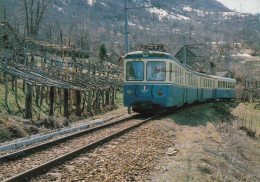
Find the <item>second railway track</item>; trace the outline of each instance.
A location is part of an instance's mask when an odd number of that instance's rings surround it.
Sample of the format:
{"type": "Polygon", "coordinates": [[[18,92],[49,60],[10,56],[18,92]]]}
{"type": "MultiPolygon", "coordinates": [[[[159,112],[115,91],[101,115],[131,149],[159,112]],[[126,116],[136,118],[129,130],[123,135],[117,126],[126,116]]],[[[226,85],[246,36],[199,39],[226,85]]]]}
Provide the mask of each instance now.
{"type": "MultiPolygon", "coordinates": [[[[77,137],[68,141],[67,139],[63,139],[64,142],[57,145],[53,146],[55,144],[49,144],[53,147],[31,154],[26,154],[27,156],[17,160],[10,162],[6,162],[1,165],[0,168],[1,173],[0,180],[9,181],[21,181],[28,180],[32,177],[39,174],[60,163],[68,160],[80,154],[90,150],[96,147],[105,143],[110,140],[127,132],[149,121],[158,117],[163,114],[158,114],[145,119],[132,117],[123,119],[118,121],[113,124],[109,123],[110,125],[116,127],[104,127],[100,130],[96,131],[92,128],[88,130],[93,130],[87,135],[81,134],[77,137]],[[122,122],[127,121],[129,122],[122,122]]],[[[13,158],[19,157],[24,152],[22,152],[13,158]]],[[[6,159],[2,161],[7,161],[6,159]]],[[[39,150],[39,148],[35,150],[39,150]]],[[[32,153],[32,151],[28,152],[32,153]]]]}

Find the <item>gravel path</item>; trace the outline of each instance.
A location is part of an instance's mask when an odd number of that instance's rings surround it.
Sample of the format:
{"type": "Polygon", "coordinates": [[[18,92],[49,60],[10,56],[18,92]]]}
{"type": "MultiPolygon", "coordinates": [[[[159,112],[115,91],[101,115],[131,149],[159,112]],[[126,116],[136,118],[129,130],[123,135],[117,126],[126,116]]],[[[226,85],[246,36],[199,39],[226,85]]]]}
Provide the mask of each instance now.
{"type": "MultiPolygon", "coordinates": [[[[48,140],[44,140],[40,142],[35,143],[22,147],[15,149],[10,150],[0,151],[0,156],[6,155],[11,153],[19,151],[27,148],[41,144],[46,142],[47,141],[51,141],[61,138],[65,136],[72,135],[70,134],[76,133],[80,131],[83,131],[81,130],[78,130],[71,132],[61,135],[59,135],[55,136],[48,140]]],[[[120,119],[128,117],[127,115],[118,115],[118,117],[104,118],[105,119],[103,120],[108,119],[108,121],[102,124],[98,125],[94,125],[94,127],[103,125],[103,124],[107,124],[113,122],[118,119],[120,118],[120,119]]],[[[88,129],[92,127],[92,124],[89,128],[85,128],[88,129]]],[[[70,126],[73,127],[73,126],[74,125],[70,126]]],[[[86,120],[81,120],[84,121],[86,120]]],[[[78,124],[80,123],[79,121],[78,124]]],[[[83,130],[85,130],[84,128],[83,130]]],[[[91,123],[91,120],[90,121],[91,123]]]]}
{"type": "Polygon", "coordinates": [[[169,147],[174,145],[174,144],[169,135],[159,130],[155,121],[146,124],[130,132],[95,149],[89,153],[83,154],[73,160],[69,161],[58,167],[51,170],[46,174],[38,177],[31,181],[114,181],[138,181],[149,180],[147,177],[154,168],[159,159],[160,155],[165,153],[169,147]]]}
{"type": "Polygon", "coordinates": [[[111,134],[123,129],[138,122],[140,122],[140,120],[131,120],[124,123],[119,124],[112,127],[103,129],[87,135],[73,139],[50,148],[36,153],[26,157],[19,160],[14,161],[2,164],[2,166],[0,166],[0,180],[2,180],[10,177],[29,169],[37,166],[57,157],[73,151],[82,147],[98,139],[100,139],[111,134]]]}

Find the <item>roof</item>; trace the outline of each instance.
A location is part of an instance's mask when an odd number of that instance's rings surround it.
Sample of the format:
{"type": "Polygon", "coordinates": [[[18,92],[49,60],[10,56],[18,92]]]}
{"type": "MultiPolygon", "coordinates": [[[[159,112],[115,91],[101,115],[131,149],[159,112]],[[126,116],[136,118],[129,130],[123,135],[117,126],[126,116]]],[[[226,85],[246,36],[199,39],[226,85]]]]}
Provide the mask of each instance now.
{"type": "Polygon", "coordinates": [[[199,76],[202,76],[210,78],[215,78],[228,81],[236,81],[236,80],[228,78],[211,75],[208,75],[197,72],[191,69],[185,65],[183,64],[178,60],[170,54],[168,53],[156,51],[149,51],[149,53],[148,57],[144,57],[143,55],[143,51],[134,51],[136,52],[127,53],[129,54],[125,55],[124,59],[130,59],[147,58],[149,59],[157,57],[163,58],[170,59],[174,61],[180,66],[184,69],[190,72],[199,76]]]}
{"type": "MultiPolygon", "coordinates": [[[[191,46],[187,46],[186,49],[186,51],[190,51],[193,56],[196,57],[208,57],[210,56],[208,52],[203,49],[199,47],[191,46]]],[[[176,56],[181,53],[183,52],[184,47],[183,47],[174,55],[176,56]]]]}
{"type": "Polygon", "coordinates": [[[209,55],[205,50],[198,47],[191,47],[187,46],[187,50],[190,50],[195,56],[200,57],[208,57],[209,55]]]}
{"type": "Polygon", "coordinates": [[[118,56],[119,58],[119,55],[117,53],[113,52],[111,53],[107,53],[106,56],[109,57],[114,54],[118,56]]]}
{"type": "Polygon", "coordinates": [[[231,81],[236,82],[236,80],[235,79],[223,77],[217,76],[212,75],[211,77],[225,81],[231,81]]]}
{"type": "Polygon", "coordinates": [[[125,59],[141,58],[149,58],[147,59],[157,57],[169,59],[173,59],[173,56],[170,54],[165,52],[153,51],[149,51],[149,55],[148,56],[144,56],[143,53],[143,51],[135,51],[137,52],[132,52],[127,54],[125,57],[125,59]]]}
{"type": "Polygon", "coordinates": [[[224,71],[220,72],[216,72],[216,76],[220,76],[223,77],[227,76],[228,72],[227,71],[224,71]]]}

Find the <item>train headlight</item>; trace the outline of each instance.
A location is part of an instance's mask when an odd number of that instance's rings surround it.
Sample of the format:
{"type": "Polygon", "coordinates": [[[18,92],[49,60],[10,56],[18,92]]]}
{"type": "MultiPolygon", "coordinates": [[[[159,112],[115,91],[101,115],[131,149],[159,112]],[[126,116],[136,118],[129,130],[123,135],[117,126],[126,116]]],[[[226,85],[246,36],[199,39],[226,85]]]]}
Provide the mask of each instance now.
{"type": "Polygon", "coordinates": [[[162,90],[158,90],[157,93],[160,97],[161,96],[163,95],[163,91],[162,90]]]}
{"type": "Polygon", "coordinates": [[[130,89],[129,88],[126,92],[127,95],[132,95],[132,90],[130,89]]]}
{"type": "Polygon", "coordinates": [[[143,57],[148,57],[149,55],[149,50],[143,50],[143,57]]]}

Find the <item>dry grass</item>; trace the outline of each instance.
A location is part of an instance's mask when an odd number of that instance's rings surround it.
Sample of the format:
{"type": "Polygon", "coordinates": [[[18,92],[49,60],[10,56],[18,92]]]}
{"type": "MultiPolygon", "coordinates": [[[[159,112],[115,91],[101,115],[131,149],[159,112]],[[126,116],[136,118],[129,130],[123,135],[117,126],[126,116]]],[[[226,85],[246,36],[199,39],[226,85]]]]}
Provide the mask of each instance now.
{"type": "Polygon", "coordinates": [[[237,107],[232,110],[232,114],[238,118],[240,120],[241,120],[243,127],[252,132],[256,134],[257,137],[259,137],[260,133],[260,109],[256,108],[257,103],[240,103],[237,107]]]}
{"type": "Polygon", "coordinates": [[[212,104],[207,104],[191,107],[162,120],[158,124],[158,128],[160,128],[170,135],[175,143],[175,149],[180,152],[175,156],[169,156],[165,155],[161,157],[160,162],[156,168],[159,169],[152,173],[151,181],[161,182],[162,181],[176,182],[183,181],[215,181],[219,182],[228,181],[260,181],[260,142],[254,138],[248,137],[244,131],[240,130],[241,122],[231,115],[231,111],[236,108],[236,104],[229,106],[223,103],[216,103],[212,104]],[[186,119],[185,113],[190,116],[186,119]],[[208,115],[204,113],[212,113],[208,115]],[[190,121],[185,120],[189,118],[190,121]]]}

